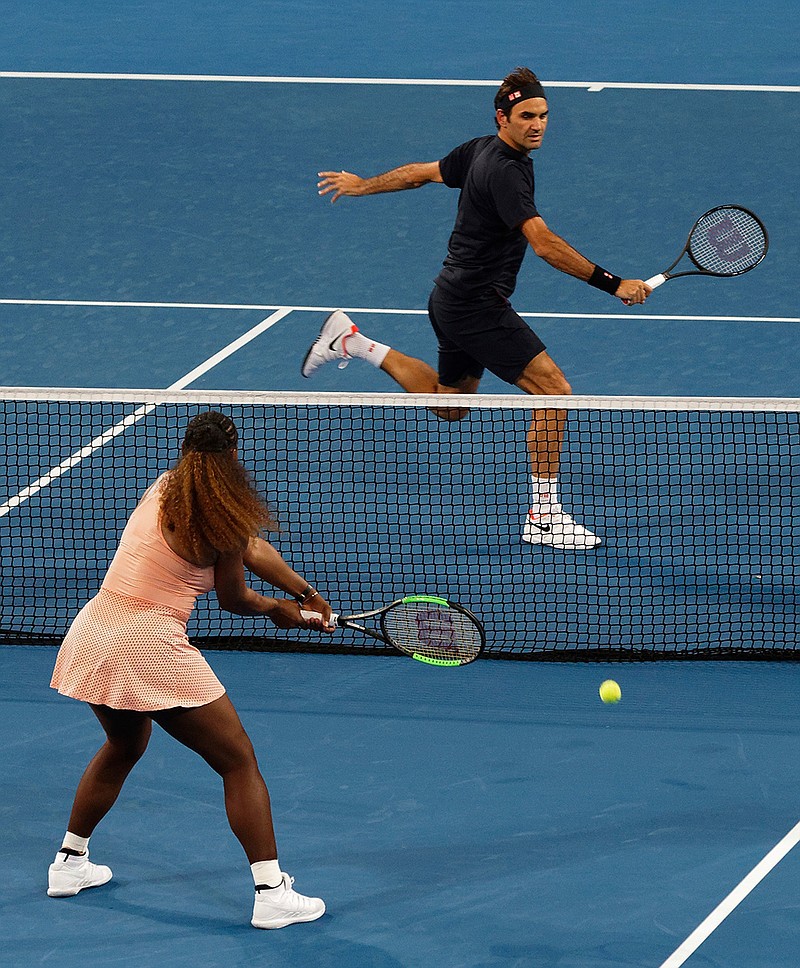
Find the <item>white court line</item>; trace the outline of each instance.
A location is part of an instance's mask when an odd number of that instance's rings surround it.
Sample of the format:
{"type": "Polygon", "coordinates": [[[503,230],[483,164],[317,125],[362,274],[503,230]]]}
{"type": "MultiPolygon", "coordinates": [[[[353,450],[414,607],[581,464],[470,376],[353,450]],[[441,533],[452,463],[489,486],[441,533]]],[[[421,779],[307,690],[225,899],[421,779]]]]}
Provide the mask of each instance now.
{"type": "MultiPolygon", "coordinates": [[[[427,310],[421,309],[362,307],[348,307],[339,305],[319,306],[282,306],[263,304],[158,302],[154,301],[121,301],[0,298],[0,305],[65,307],[216,310],[225,311],[268,311],[285,308],[293,312],[320,313],[331,313],[337,309],[350,314],[385,315],[427,315],[427,310]]],[[[674,314],[654,314],[625,312],[616,314],[596,313],[528,312],[520,311],[519,315],[525,318],[591,319],[654,320],[730,322],[800,323],[800,317],[721,316],[674,314]]]]}
{"type": "MultiPolygon", "coordinates": [[[[498,86],[501,79],[380,78],[358,77],[261,76],[183,74],[45,72],[2,71],[0,78],[16,78],[70,80],[156,81],[225,83],[365,85],[400,86],[456,86],[467,87],[498,86]]],[[[800,85],[747,85],[725,84],[594,81],[570,81],[542,80],[544,87],[580,88],[593,92],[611,89],[756,92],[783,93],[800,93],[800,85]]]]}
{"type": "Polygon", "coordinates": [[[800,823],[798,823],[756,866],[690,935],[659,968],[680,968],[697,949],[763,879],[789,852],[800,840],[800,823]]]}
{"type": "MultiPolygon", "coordinates": [[[[414,315],[427,316],[427,309],[347,307],[339,305],[331,306],[282,306],[263,304],[155,302],[137,301],[66,300],[49,299],[22,299],[0,298],[0,305],[32,306],[160,309],[231,310],[267,311],[286,309],[291,312],[330,313],[337,309],[352,314],[385,315],[414,315]]],[[[524,312],[518,314],[525,318],[542,318],[592,320],[620,319],[625,320],[651,320],[729,322],[789,323],[800,323],[800,317],[720,316],[672,314],[650,314],[630,311],[617,314],[589,313],[524,312]]]]}
{"type": "MultiPolygon", "coordinates": [[[[93,439],[91,442],[72,454],[58,465],[0,505],[0,519],[38,493],[80,462],[111,441],[155,409],[158,404],[147,404],[138,408],[118,423],[93,439]]],[[[289,314],[291,309],[281,308],[276,311],[193,369],[167,388],[172,391],[184,389],[200,377],[289,314]]]]}

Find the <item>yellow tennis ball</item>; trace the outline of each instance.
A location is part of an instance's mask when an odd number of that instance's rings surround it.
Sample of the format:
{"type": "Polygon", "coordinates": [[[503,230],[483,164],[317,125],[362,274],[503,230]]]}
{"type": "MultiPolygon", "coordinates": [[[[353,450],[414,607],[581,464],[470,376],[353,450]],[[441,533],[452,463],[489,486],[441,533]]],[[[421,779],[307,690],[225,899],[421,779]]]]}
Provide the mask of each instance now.
{"type": "Polygon", "coordinates": [[[602,701],[607,704],[613,704],[619,702],[621,698],[621,689],[617,682],[613,680],[606,680],[599,686],[599,694],[602,701]]]}

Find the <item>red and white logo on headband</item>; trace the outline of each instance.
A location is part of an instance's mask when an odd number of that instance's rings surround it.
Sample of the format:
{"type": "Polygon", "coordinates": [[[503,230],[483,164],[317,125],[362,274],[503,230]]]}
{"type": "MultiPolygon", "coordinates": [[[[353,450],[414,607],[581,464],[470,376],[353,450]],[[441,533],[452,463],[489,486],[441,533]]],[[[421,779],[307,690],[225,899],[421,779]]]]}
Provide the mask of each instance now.
{"type": "Polygon", "coordinates": [[[513,101],[520,98],[522,93],[521,91],[518,91],[511,93],[507,96],[509,101],[513,101]]]}

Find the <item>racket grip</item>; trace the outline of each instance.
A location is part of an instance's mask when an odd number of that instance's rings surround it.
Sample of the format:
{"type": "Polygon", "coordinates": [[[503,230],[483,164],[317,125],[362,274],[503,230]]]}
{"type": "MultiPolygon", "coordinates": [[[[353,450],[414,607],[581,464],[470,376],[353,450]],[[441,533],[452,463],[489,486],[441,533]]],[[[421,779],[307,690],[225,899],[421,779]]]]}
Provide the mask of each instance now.
{"type": "MultiPolygon", "coordinates": [[[[300,612],[302,618],[307,621],[315,620],[319,620],[322,618],[319,612],[301,609],[300,612]]],[[[338,614],[332,613],[329,618],[326,624],[328,628],[336,628],[338,624],[338,614]]]]}
{"type": "MultiPolygon", "coordinates": [[[[660,273],[645,281],[645,284],[649,286],[651,289],[655,289],[664,283],[668,278],[664,273],[660,273]]],[[[623,301],[626,306],[631,304],[629,300],[625,299],[623,301]]]]}

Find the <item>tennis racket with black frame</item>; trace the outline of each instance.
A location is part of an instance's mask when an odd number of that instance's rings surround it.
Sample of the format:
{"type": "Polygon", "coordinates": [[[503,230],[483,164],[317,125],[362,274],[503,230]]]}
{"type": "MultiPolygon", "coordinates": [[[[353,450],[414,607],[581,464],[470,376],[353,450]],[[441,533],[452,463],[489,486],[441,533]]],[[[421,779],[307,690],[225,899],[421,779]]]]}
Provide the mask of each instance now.
{"type": "MultiPolygon", "coordinates": [[[[485,631],[480,621],[466,608],[438,595],[409,595],[376,609],[345,616],[332,614],[327,626],[354,629],[393,647],[402,653],[430,665],[448,667],[462,666],[471,663],[481,655],[486,643],[485,631]],[[367,619],[377,619],[378,628],[362,624],[367,619]]],[[[302,610],[305,619],[319,618],[319,613],[302,610]]]]}
{"type": "Polygon", "coordinates": [[[646,284],[654,289],[671,279],[691,275],[701,275],[717,277],[731,277],[740,275],[753,269],[764,259],[769,247],[768,233],[762,222],[752,211],[737,205],[722,205],[711,209],[698,218],[689,234],[686,244],[676,259],[667,269],[647,280],[646,284]],[[673,271],[682,260],[686,256],[694,268],[673,271]]]}

